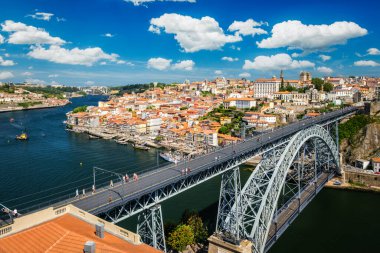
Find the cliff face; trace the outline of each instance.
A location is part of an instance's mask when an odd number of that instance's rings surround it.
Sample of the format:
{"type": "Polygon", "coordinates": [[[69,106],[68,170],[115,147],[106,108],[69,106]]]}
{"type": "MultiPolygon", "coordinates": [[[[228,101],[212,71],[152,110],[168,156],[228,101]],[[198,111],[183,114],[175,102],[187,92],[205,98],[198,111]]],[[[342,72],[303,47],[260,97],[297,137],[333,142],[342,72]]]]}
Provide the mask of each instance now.
{"type": "Polygon", "coordinates": [[[354,163],[356,159],[367,159],[376,153],[380,151],[380,123],[371,123],[365,127],[357,134],[352,138],[348,140],[343,140],[340,146],[340,150],[343,155],[343,159],[348,163],[354,163]]]}

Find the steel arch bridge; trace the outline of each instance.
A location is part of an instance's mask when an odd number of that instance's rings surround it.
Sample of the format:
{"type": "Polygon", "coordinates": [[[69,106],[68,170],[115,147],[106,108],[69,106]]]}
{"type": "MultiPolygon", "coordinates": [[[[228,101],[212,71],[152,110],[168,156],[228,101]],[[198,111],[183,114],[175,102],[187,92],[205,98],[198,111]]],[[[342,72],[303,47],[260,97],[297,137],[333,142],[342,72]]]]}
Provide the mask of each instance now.
{"type": "Polygon", "coordinates": [[[216,234],[226,241],[234,243],[238,243],[241,239],[249,239],[253,244],[253,252],[265,252],[268,248],[267,241],[277,235],[277,231],[268,239],[274,220],[279,216],[278,206],[283,208],[279,211],[286,209],[295,196],[298,200],[298,209],[301,205],[301,193],[311,185],[316,186],[318,179],[325,178],[333,171],[340,175],[339,158],[339,151],[337,145],[327,129],[316,125],[300,131],[293,136],[290,141],[267,152],[262,155],[262,159],[241,190],[240,179],[238,167],[229,171],[223,175],[222,179],[217,222],[216,234]],[[287,200],[286,204],[281,206],[279,202],[281,195],[294,195],[287,200]],[[293,182],[293,187],[289,186],[288,182],[293,182]]]}

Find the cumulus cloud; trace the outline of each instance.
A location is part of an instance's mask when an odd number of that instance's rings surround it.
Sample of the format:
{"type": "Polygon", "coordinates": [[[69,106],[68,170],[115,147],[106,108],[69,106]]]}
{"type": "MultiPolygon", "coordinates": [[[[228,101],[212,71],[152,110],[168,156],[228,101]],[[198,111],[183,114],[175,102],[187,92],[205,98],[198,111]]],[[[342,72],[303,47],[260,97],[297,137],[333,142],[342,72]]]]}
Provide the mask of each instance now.
{"type": "Polygon", "coordinates": [[[169,68],[171,64],[172,60],[163,58],[158,57],[160,58],[152,58],[148,60],[147,65],[148,68],[151,68],[159,70],[164,70],[169,68]]]}
{"type": "Polygon", "coordinates": [[[239,59],[238,58],[226,57],[222,57],[221,59],[225,61],[234,62],[234,61],[238,61],[239,59]]]}
{"type": "Polygon", "coordinates": [[[320,57],[323,61],[327,61],[331,59],[331,56],[321,54],[320,56],[319,54],[319,59],[320,57]]]}
{"type": "Polygon", "coordinates": [[[136,6],[143,5],[141,4],[152,2],[157,2],[155,1],[162,2],[166,1],[173,2],[185,2],[194,3],[197,1],[195,0],[123,0],[126,2],[130,2],[134,4],[136,6]]]}
{"type": "Polygon", "coordinates": [[[350,39],[367,35],[368,31],[357,24],[353,22],[338,22],[328,25],[306,25],[301,23],[301,21],[293,20],[275,24],[271,32],[272,32],[272,36],[257,43],[259,48],[278,48],[282,47],[297,48],[305,50],[314,50],[323,49],[333,45],[338,45],[345,44],[350,39]]]}
{"type": "Polygon", "coordinates": [[[35,19],[47,21],[51,21],[49,20],[55,15],[51,13],[39,12],[37,12],[34,14],[26,15],[35,19]]]}
{"type": "Polygon", "coordinates": [[[231,45],[231,47],[230,48],[234,50],[240,51],[242,49],[239,47],[234,46],[236,45],[231,45]]]}
{"type": "Polygon", "coordinates": [[[47,76],[50,78],[55,78],[59,76],[58,74],[51,74],[47,76]]]}
{"type": "Polygon", "coordinates": [[[116,54],[108,54],[104,52],[101,48],[97,47],[83,49],[75,48],[69,50],[56,45],[51,45],[48,49],[41,46],[32,46],[28,56],[36,59],[45,60],[56,63],[65,64],[76,65],[80,65],[91,66],[95,63],[99,61],[106,60],[113,62],[117,62],[119,56],[116,54]]]}
{"type": "Polygon", "coordinates": [[[223,30],[219,25],[219,24],[214,18],[206,16],[198,19],[173,13],[174,14],[165,14],[158,18],[151,19],[150,24],[149,31],[159,34],[163,31],[168,34],[175,34],[174,38],[179,42],[181,48],[186,52],[196,52],[202,50],[216,50],[221,48],[227,43],[233,43],[243,40],[238,34],[232,35],[226,35],[223,30]]]}
{"type": "Polygon", "coordinates": [[[12,78],[15,76],[11,73],[13,72],[6,71],[2,71],[4,72],[0,72],[0,80],[3,80],[12,78]]]}
{"type": "Polygon", "coordinates": [[[216,70],[215,69],[214,74],[218,75],[222,75],[224,73],[220,70],[216,70]]]}
{"type": "Polygon", "coordinates": [[[376,48],[371,48],[367,50],[368,55],[380,55],[380,50],[376,48]]]}
{"type": "Polygon", "coordinates": [[[356,66],[365,67],[373,67],[380,66],[380,64],[379,63],[372,60],[363,60],[359,61],[357,61],[353,64],[356,66]]]}
{"type": "Polygon", "coordinates": [[[95,84],[95,82],[93,81],[86,81],[85,84],[90,86],[95,84]]]}
{"type": "Polygon", "coordinates": [[[4,38],[0,33],[0,43],[1,45],[4,41],[4,38]]]}
{"type": "Polygon", "coordinates": [[[49,33],[42,29],[31,26],[26,25],[20,22],[15,22],[11,20],[7,20],[1,24],[3,31],[11,33],[7,41],[11,44],[51,44],[60,45],[65,43],[65,41],[58,37],[52,37],[49,33]]]}
{"type": "Polygon", "coordinates": [[[15,65],[14,61],[10,60],[4,60],[0,55],[0,66],[13,66],[15,65]]]}
{"type": "Polygon", "coordinates": [[[316,65],[315,64],[309,61],[301,61],[293,60],[288,54],[280,53],[282,54],[278,54],[270,56],[259,56],[254,59],[254,61],[246,60],[245,59],[245,63],[242,69],[268,70],[281,70],[301,68],[306,68],[313,67],[316,65]]]}
{"type": "Polygon", "coordinates": [[[239,77],[243,78],[247,78],[251,77],[251,74],[247,72],[242,72],[244,73],[240,73],[239,76],[239,77]]]}
{"type": "Polygon", "coordinates": [[[185,61],[181,61],[177,63],[172,66],[172,69],[183,70],[191,71],[195,65],[195,62],[191,60],[183,60],[185,61]]]}
{"type": "Polygon", "coordinates": [[[229,26],[228,31],[235,32],[238,34],[245,36],[250,35],[253,37],[255,35],[268,34],[266,33],[268,32],[261,28],[257,28],[268,23],[261,22],[257,22],[252,19],[249,19],[245,21],[235,21],[229,26]]]}
{"type": "Polygon", "coordinates": [[[325,67],[319,67],[318,66],[317,71],[323,74],[329,75],[333,73],[333,70],[331,68],[325,67]]]}

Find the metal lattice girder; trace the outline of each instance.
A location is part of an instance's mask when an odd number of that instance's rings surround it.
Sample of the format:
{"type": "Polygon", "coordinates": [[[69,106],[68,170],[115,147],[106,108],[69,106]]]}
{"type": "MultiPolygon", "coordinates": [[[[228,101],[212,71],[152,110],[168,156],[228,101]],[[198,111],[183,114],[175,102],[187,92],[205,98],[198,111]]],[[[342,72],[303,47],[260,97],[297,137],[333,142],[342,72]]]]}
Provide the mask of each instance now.
{"type": "Polygon", "coordinates": [[[149,245],[166,253],[166,248],[164,232],[162,214],[160,205],[157,205],[145,210],[139,214],[138,218],[137,233],[140,235],[141,239],[144,243],[149,245]]]}
{"type": "MultiPolygon", "coordinates": [[[[322,140],[320,141],[315,141],[315,150],[320,149],[321,146],[327,147],[328,151],[336,164],[339,158],[337,146],[327,131],[322,127],[317,125],[301,131],[294,135],[290,141],[286,146],[279,146],[269,153],[264,155],[262,161],[253,172],[242,190],[241,206],[242,212],[241,226],[245,237],[253,241],[255,252],[264,252],[266,242],[273,215],[276,209],[277,203],[289,169],[304,143],[310,140],[322,140]]],[[[340,172],[339,167],[336,166],[337,173],[340,172]]],[[[318,155],[316,157],[318,161],[318,155]]]]}
{"type": "Polygon", "coordinates": [[[240,175],[239,167],[236,167],[224,173],[222,176],[220,192],[217,221],[216,232],[221,235],[223,235],[224,239],[230,241],[237,244],[240,240],[240,226],[239,228],[241,214],[240,205],[241,190],[240,175]],[[233,210],[234,205],[238,207],[233,210]]]}

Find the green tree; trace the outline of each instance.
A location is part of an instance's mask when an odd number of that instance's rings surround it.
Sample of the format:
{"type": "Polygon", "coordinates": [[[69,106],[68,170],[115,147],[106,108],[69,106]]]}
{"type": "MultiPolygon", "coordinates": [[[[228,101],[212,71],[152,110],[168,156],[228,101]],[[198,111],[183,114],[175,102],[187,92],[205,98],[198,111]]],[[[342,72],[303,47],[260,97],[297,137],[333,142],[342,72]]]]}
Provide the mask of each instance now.
{"type": "Polygon", "coordinates": [[[333,84],[329,83],[325,83],[323,86],[323,88],[325,92],[329,92],[333,90],[334,87],[333,84]]]}
{"type": "Polygon", "coordinates": [[[229,130],[227,126],[222,126],[221,128],[220,126],[219,133],[224,134],[228,134],[229,132],[229,130]]]}
{"type": "Polygon", "coordinates": [[[76,113],[82,112],[85,112],[87,110],[87,106],[78,106],[80,107],[76,107],[73,111],[74,115],[76,113]]]}
{"type": "Polygon", "coordinates": [[[312,81],[311,81],[315,88],[316,89],[319,91],[322,89],[322,84],[323,86],[324,82],[322,79],[318,78],[312,78],[312,81]]]}
{"type": "Polygon", "coordinates": [[[194,241],[194,235],[192,227],[188,225],[180,225],[175,228],[175,230],[170,233],[168,239],[168,245],[173,249],[177,251],[183,251],[186,247],[188,245],[192,244],[194,241]]]}
{"type": "Polygon", "coordinates": [[[200,216],[197,214],[190,216],[188,220],[187,221],[187,225],[189,225],[193,230],[194,237],[194,241],[197,243],[204,243],[207,239],[207,231],[200,216]]]}

